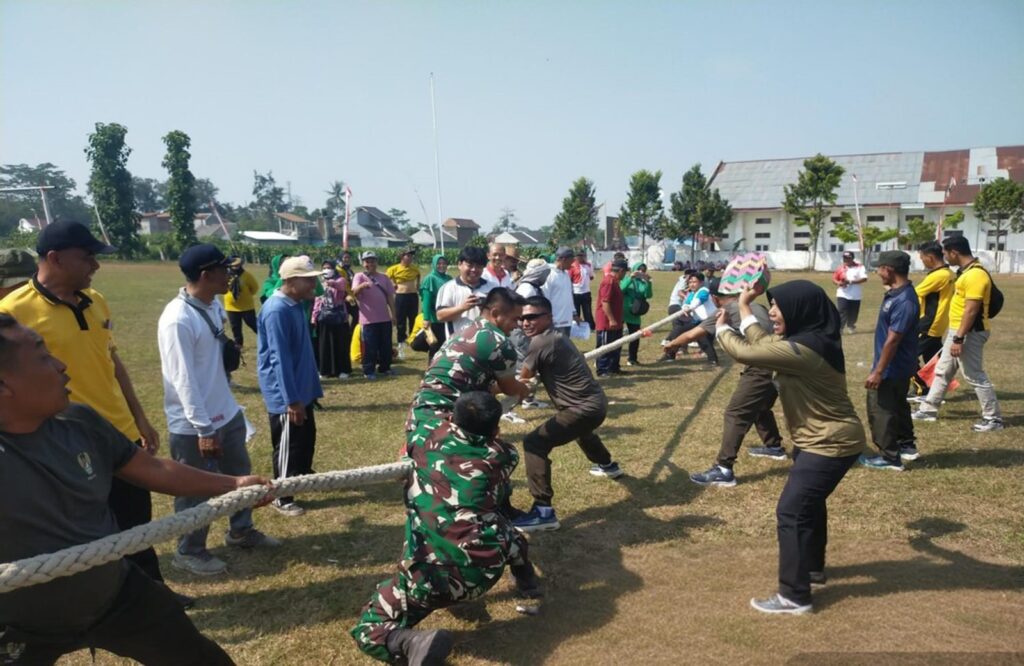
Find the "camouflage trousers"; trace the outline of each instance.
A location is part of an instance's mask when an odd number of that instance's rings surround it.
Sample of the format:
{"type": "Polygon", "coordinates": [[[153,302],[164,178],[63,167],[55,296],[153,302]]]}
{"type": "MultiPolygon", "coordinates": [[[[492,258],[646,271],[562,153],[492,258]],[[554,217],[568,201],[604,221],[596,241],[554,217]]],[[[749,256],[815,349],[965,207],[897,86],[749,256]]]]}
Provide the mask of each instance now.
{"type": "MultiPolygon", "coordinates": [[[[500,580],[505,567],[471,567],[449,566],[403,560],[392,577],[380,583],[364,609],[358,623],[350,632],[362,652],[380,661],[393,662],[395,658],[386,647],[387,638],[393,630],[414,627],[434,611],[479,598],[500,580]]],[[[510,552],[509,565],[526,563],[526,540],[520,535],[510,552]]]]}

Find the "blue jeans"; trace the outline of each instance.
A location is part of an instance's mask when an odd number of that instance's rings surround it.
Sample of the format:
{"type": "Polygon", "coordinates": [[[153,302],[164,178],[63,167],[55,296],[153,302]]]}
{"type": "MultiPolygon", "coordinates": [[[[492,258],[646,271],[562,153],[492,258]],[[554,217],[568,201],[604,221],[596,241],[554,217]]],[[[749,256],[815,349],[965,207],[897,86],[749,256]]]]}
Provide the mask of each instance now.
{"type": "MultiPolygon", "coordinates": [[[[251,464],[246,445],[246,427],[244,413],[240,411],[226,424],[216,431],[222,451],[221,458],[205,458],[200,455],[198,445],[198,436],[191,435],[170,434],[169,442],[171,457],[178,462],[206,471],[231,475],[247,475],[251,473],[251,464]]],[[[180,537],[178,543],[178,553],[185,555],[195,555],[205,553],[209,524],[193,532],[180,537]]],[[[244,533],[253,527],[252,510],[247,508],[237,512],[230,517],[229,522],[231,531],[236,534],[244,533]]],[[[174,502],[175,512],[180,512],[198,505],[207,500],[207,497],[175,497],[174,502]]]]}
{"type": "Polygon", "coordinates": [[[390,371],[392,359],[392,323],[388,321],[361,325],[361,335],[363,346],[363,353],[362,368],[364,375],[371,375],[378,371],[385,374],[390,371]]]}

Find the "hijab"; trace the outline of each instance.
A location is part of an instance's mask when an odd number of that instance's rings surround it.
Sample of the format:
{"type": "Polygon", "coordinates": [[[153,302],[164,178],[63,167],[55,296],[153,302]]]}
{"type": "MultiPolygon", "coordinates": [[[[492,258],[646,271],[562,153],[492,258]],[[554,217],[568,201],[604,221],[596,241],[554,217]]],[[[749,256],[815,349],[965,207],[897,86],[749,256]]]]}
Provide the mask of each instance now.
{"type": "Polygon", "coordinates": [[[264,299],[269,298],[278,289],[282,282],[279,275],[279,269],[281,263],[287,255],[280,254],[272,257],[269,270],[269,274],[262,286],[260,295],[264,299]]]}
{"type": "Polygon", "coordinates": [[[539,288],[543,284],[545,283],[550,273],[551,268],[550,265],[543,261],[530,260],[518,283],[527,283],[539,288]]]}
{"type": "Polygon", "coordinates": [[[806,280],[796,280],[782,284],[767,291],[768,299],[780,309],[785,322],[785,339],[792,343],[798,343],[816,352],[834,369],[841,374],[845,374],[845,359],[841,342],[841,327],[839,314],[835,306],[822,288],[806,280]]]}

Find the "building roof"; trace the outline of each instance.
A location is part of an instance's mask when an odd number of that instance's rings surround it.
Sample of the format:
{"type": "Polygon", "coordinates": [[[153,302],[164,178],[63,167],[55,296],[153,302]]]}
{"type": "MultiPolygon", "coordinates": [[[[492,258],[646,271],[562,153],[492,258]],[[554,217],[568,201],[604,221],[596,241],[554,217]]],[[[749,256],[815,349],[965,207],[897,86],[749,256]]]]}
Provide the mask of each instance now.
{"type": "MultiPolygon", "coordinates": [[[[866,206],[911,205],[939,206],[945,204],[962,205],[972,203],[982,184],[1001,177],[1024,183],[1024,146],[1006,146],[931,152],[927,151],[828,156],[845,170],[837,192],[836,207],[853,207],[855,186],[859,205],[866,206]],[[947,195],[946,188],[955,178],[956,184],[947,195]],[[885,184],[898,184],[899,189],[888,189],[885,184]]],[[[735,210],[779,209],[784,196],[784,186],[796,182],[805,158],[721,162],[712,175],[709,186],[718,190],[735,210]]]]}
{"type": "Polygon", "coordinates": [[[506,244],[531,245],[542,245],[548,240],[548,234],[536,230],[524,229],[517,229],[510,231],[505,231],[490,238],[491,242],[506,244]]]}
{"type": "MultiPolygon", "coordinates": [[[[212,224],[208,225],[203,225],[196,229],[196,237],[200,239],[204,238],[213,237],[229,239],[225,234],[220,224],[212,224]]],[[[237,223],[224,222],[229,234],[233,233],[237,228],[237,223]]]]}
{"type": "Polygon", "coordinates": [[[360,222],[358,214],[354,220],[358,226],[370,232],[373,237],[388,241],[406,242],[410,240],[409,236],[402,232],[394,222],[392,218],[374,207],[360,207],[356,209],[365,212],[371,219],[366,222],[360,222]]]}
{"type": "Polygon", "coordinates": [[[443,226],[448,227],[475,229],[480,229],[479,225],[471,219],[465,218],[447,218],[443,224],[443,226]]]}
{"type": "Polygon", "coordinates": [[[244,238],[257,241],[269,241],[294,243],[298,241],[295,237],[271,231],[262,231],[248,230],[241,233],[244,238]]]}
{"type": "Polygon", "coordinates": [[[380,219],[384,219],[390,222],[394,219],[376,207],[368,206],[360,206],[356,208],[357,211],[361,210],[365,212],[373,217],[380,219]]]}

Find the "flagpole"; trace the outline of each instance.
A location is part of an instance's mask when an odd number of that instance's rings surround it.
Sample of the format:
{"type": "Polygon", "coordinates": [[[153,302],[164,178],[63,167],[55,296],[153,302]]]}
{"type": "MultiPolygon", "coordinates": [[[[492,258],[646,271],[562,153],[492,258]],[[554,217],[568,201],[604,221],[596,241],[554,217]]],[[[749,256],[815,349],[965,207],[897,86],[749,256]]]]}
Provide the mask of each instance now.
{"type": "Polygon", "coordinates": [[[345,216],[343,230],[343,250],[348,252],[349,246],[349,228],[350,222],[351,200],[352,193],[350,188],[346,185],[344,190],[345,202],[345,216]]]}
{"type": "Polygon", "coordinates": [[[935,240],[940,243],[943,241],[943,235],[944,213],[950,191],[956,186],[956,181],[955,176],[951,176],[947,184],[942,204],[940,208],[940,213],[938,222],[936,228],[936,236],[935,240]]]}
{"type": "Polygon", "coordinates": [[[437,124],[435,96],[434,89],[434,77],[432,71],[430,74],[430,88],[432,115],[434,146],[435,176],[436,180],[437,207],[438,211],[438,234],[440,242],[440,248],[443,253],[444,251],[443,220],[441,190],[439,168],[439,158],[437,124]]]}
{"type": "Polygon", "coordinates": [[[857,227],[862,261],[864,260],[865,252],[863,230],[859,206],[858,192],[859,188],[858,178],[853,173],[854,191],[855,214],[857,227]]]}

